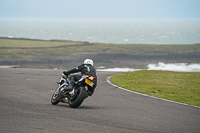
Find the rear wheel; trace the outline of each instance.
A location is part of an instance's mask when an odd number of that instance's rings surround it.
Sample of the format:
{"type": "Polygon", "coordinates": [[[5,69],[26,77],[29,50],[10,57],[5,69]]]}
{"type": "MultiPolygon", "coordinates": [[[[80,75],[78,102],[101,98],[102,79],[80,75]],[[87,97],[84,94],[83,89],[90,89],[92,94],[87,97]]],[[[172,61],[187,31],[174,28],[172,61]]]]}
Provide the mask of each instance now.
{"type": "Polygon", "coordinates": [[[81,88],[75,89],[77,90],[75,94],[69,101],[69,106],[72,108],[76,108],[80,106],[84,100],[86,95],[86,89],[83,87],[79,87],[81,88]]]}
{"type": "Polygon", "coordinates": [[[58,96],[59,92],[57,91],[56,90],[52,96],[51,101],[51,102],[53,105],[57,105],[59,103],[58,96]]]}

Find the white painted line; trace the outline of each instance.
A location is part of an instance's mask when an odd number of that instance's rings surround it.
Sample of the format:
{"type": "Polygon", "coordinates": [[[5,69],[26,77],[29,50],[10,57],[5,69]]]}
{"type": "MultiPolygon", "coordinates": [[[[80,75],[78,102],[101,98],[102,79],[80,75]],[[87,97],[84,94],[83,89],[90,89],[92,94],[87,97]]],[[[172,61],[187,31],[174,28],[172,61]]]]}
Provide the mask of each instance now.
{"type": "Polygon", "coordinates": [[[114,87],[118,88],[122,90],[123,90],[133,93],[144,96],[149,97],[156,99],[165,101],[174,103],[183,105],[187,106],[196,107],[194,108],[199,108],[200,110],[200,107],[198,106],[191,105],[183,103],[173,101],[169,100],[156,97],[148,95],[133,91],[120,87],[110,82],[111,75],[110,77],[109,75],[109,78],[108,76],[106,80],[107,82],[108,83],[114,87]]]}

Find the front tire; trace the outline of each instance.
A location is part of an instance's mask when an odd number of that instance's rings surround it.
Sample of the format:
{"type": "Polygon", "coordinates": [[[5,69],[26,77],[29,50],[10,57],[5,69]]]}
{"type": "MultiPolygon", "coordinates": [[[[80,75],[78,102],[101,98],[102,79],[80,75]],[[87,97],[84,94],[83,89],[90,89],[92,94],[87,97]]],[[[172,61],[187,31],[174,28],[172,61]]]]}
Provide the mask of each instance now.
{"type": "Polygon", "coordinates": [[[53,105],[57,105],[59,102],[58,98],[59,94],[58,96],[59,92],[58,94],[56,90],[52,96],[51,101],[52,106],[53,105]]]}
{"type": "Polygon", "coordinates": [[[84,100],[87,92],[85,91],[87,90],[83,87],[79,87],[81,88],[78,88],[76,93],[74,97],[69,100],[69,106],[72,108],[76,108],[80,106],[84,100]]]}

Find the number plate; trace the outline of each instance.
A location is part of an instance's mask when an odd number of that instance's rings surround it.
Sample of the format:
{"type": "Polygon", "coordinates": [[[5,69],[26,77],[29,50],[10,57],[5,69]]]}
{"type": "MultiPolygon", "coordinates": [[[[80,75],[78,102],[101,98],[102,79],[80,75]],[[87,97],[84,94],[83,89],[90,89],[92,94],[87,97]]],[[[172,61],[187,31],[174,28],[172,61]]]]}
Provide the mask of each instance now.
{"type": "Polygon", "coordinates": [[[86,83],[92,87],[93,87],[93,82],[89,81],[91,80],[85,79],[85,83],[86,83]]]}

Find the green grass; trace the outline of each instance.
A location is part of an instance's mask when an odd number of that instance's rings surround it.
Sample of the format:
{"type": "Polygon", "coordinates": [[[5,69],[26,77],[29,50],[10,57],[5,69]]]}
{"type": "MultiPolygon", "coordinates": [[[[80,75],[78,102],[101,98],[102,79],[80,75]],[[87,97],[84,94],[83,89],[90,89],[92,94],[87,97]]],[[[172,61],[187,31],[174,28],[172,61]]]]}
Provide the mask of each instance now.
{"type": "Polygon", "coordinates": [[[200,46],[199,44],[193,45],[143,45],[132,44],[134,45],[122,44],[113,44],[91,43],[85,42],[63,41],[48,41],[34,40],[12,39],[4,38],[0,38],[0,59],[13,59],[30,60],[35,59],[39,57],[52,55],[73,54],[85,54],[106,53],[137,53],[138,51],[147,52],[153,52],[158,51],[162,52],[167,50],[168,51],[177,51],[177,52],[182,50],[191,51],[200,51],[200,46]]]}
{"type": "Polygon", "coordinates": [[[31,40],[15,39],[4,39],[0,38],[0,47],[4,47],[11,48],[13,47],[18,48],[39,48],[52,47],[65,46],[70,45],[79,44],[79,42],[65,41],[49,41],[35,40],[31,40]]]}
{"type": "Polygon", "coordinates": [[[198,72],[181,72],[161,71],[155,71],[144,70],[140,71],[130,72],[118,74],[111,77],[111,82],[121,87],[138,92],[149,95],[161,98],[179,102],[197,106],[200,106],[200,73],[198,72]]]}

